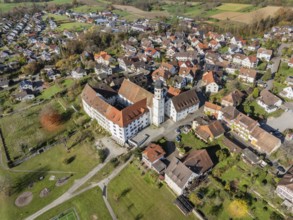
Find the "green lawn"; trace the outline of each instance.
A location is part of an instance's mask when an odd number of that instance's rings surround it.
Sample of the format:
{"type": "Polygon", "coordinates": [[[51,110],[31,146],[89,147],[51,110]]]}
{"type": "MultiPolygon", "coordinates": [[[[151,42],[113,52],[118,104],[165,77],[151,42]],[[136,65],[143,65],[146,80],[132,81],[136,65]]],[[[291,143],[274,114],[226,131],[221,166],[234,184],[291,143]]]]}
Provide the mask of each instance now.
{"type": "Polygon", "coordinates": [[[175,197],[173,193],[164,185],[160,188],[158,188],[152,184],[147,183],[144,177],[141,176],[141,173],[135,165],[131,164],[126,167],[110,184],[108,188],[108,198],[111,205],[118,219],[123,219],[127,220],[132,219],[169,219],[167,220],[176,219],[176,220],[183,219],[194,219],[196,218],[192,215],[185,217],[180,211],[173,203],[175,197]],[[117,201],[117,194],[119,198],[117,201]]]}
{"type": "MultiPolygon", "coordinates": [[[[106,207],[102,198],[102,191],[98,188],[94,188],[80,195],[79,195],[47,212],[38,218],[36,219],[41,220],[50,219],[59,215],[65,210],[74,208],[77,213],[79,217],[79,219],[102,219],[104,220],[111,219],[111,217],[106,207]]],[[[63,217],[62,220],[69,220],[67,217],[67,219],[63,217]]]]}
{"type": "Polygon", "coordinates": [[[73,79],[67,79],[65,80],[60,84],[54,83],[52,83],[54,84],[50,87],[44,90],[41,95],[40,98],[46,99],[50,99],[56,94],[59,92],[60,92],[64,89],[68,88],[73,85],[74,81],[73,79]]]}
{"type": "Polygon", "coordinates": [[[77,141],[79,133],[77,133],[67,141],[67,146],[69,147],[73,146],[68,153],[63,144],[59,144],[12,169],[13,172],[6,170],[0,170],[0,180],[1,184],[5,180],[11,187],[10,196],[0,193],[0,204],[2,204],[5,200],[5,204],[1,205],[0,206],[0,211],[2,219],[21,219],[35,212],[49,203],[64,193],[72,184],[75,180],[80,178],[88,173],[94,167],[99,164],[99,159],[98,154],[93,143],[86,140],[81,141],[75,145],[71,145],[77,141]],[[24,191],[31,191],[33,194],[33,200],[29,205],[21,208],[18,208],[13,204],[18,195],[24,191]],[[57,179],[63,177],[68,177],[71,172],[73,175],[64,186],[56,187],[55,184],[57,179]],[[46,187],[50,190],[49,196],[40,199],[39,195],[40,191],[46,187]],[[22,172],[15,172],[18,170],[29,170],[33,171],[32,173],[22,172]],[[49,179],[53,174],[56,178],[55,181],[50,181],[49,179]],[[34,183],[32,188],[28,188],[28,185],[33,182],[34,183]],[[41,175],[45,178],[40,181],[39,178],[41,175]],[[65,161],[70,161],[69,163],[65,163],[65,161]],[[48,173],[49,171],[53,173],[48,173]]]}
{"type": "MultiPolygon", "coordinates": [[[[4,137],[7,146],[12,160],[17,157],[25,155],[22,149],[22,146],[26,146],[25,153],[31,148],[36,147],[37,145],[42,143],[53,138],[60,133],[64,131],[65,128],[70,128],[74,122],[68,121],[61,125],[59,129],[53,132],[50,132],[43,129],[39,121],[39,116],[42,108],[49,103],[44,104],[32,107],[27,110],[2,118],[0,124],[4,137]]],[[[60,105],[56,101],[51,101],[50,104],[58,108],[61,113],[64,112],[60,105]]]]}
{"type": "Polygon", "coordinates": [[[73,30],[77,32],[80,32],[93,26],[93,24],[77,22],[70,22],[66,23],[59,24],[61,25],[59,26],[58,26],[56,30],[59,31],[69,30],[73,30]]]}
{"type": "Polygon", "coordinates": [[[276,110],[276,111],[271,113],[267,113],[262,107],[258,105],[256,100],[253,101],[248,104],[248,105],[244,103],[243,105],[247,105],[247,108],[249,105],[251,112],[251,114],[255,116],[256,117],[265,117],[263,118],[273,117],[277,118],[277,117],[281,116],[281,114],[285,111],[281,109],[276,110]]]}
{"type": "MultiPolygon", "coordinates": [[[[213,169],[213,174],[218,169],[222,170],[219,178],[226,183],[224,186],[211,177],[209,179],[210,181],[208,185],[203,185],[200,187],[206,188],[207,191],[202,199],[203,205],[199,205],[199,209],[205,213],[208,219],[214,220],[219,219],[228,219],[232,217],[228,210],[229,204],[233,201],[232,190],[227,189],[227,184],[228,186],[232,180],[234,182],[239,191],[245,192],[246,190],[250,193],[252,197],[251,204],[248,204],[248,212],[246,217],[240,219],[253,219],[254,216],[258,219],[270,219],[270,215],[274,210],[264,201],[256,196],[251,190],[254,190],[261,194],[266,200],[271,202],[276,205],[277,199],[273,192],[276,186],[276,183],[272,174],[266,171],[266,168],[261,168],[244,163],[241,159],[237,161],[236,157],[229,156],[229,158],[217,164],[213,169]],[[213,213],[211,209],[213,206],[222,204],[223,207],[219,213],[213,213]],[[265,179],[267,180],[267,184],[265,185],[261,182],[265,179]],[[265,206],[268,210],[263,210],[265,206]],[[247,189],[245,187],[247,185],[247,189]]],[[[199,192],[201,189],[197,187],[195,193],[199,192]]]]}
{"type": "Polygon", "coordinates": [[[252,6],[249,4],[242,4],[226,3],[222,3],[224,4],[220,4],[222,5],[216,8],[219,10],[226,11],[233,11],[237,12],[235,11],[245,10],[246,8],[252,6]]]}
{"type": "MultiPolygon", "coordinates": [[[[17,8],[22,7],[29,7],[33,4],[32,2],[22,3],[6,3],[0,2],[0,8],[2,12],[8,12],[17,7],[17,8]]],[[[72,0],[53,0],[49,2],[49,3],[53,4],[51,3],[59,4],[72,3],[72,0]]],[[[36,4],[43,4],[45,3],[40,3],[36,2],[36,4]]]]}
{"type": "Polygon", "coordinates": [[[182,133],[181,135],[182,139],[181,142],[183,143],[184,147],[190,147],[196,149],[200,149],[208,146],[206,145],[208,144],[206,144],[202,141],[197,138],[191,131],[190,133],[186,134],[182,133]]]}
{"type": "Polygon", "coordinates": [[[105,6],[101,5],[90,5],[92,6],[87,5],[83,5],[75,8],[73,8],[73,11],[82,13],[97,12],[101,11],[105,9],[105,6]]]}

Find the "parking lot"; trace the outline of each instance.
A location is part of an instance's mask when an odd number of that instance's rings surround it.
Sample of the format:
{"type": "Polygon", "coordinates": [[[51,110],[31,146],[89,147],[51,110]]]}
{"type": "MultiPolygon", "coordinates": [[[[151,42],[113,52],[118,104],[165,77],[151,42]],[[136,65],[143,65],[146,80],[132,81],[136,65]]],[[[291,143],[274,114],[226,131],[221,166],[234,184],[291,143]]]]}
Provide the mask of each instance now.
{"type": "Polygon", "coordinates": [[[271,127],[275,129],[276,130],[280,130],[278,131],[282,132],[289,128],[293,128],[293,104],[291,101],[290,103],[286,103],[286,107],[288,108],[288,111],[285,111],[280,117],[276,118],[270,118],[267,120],[267,124],[271,127]]]}

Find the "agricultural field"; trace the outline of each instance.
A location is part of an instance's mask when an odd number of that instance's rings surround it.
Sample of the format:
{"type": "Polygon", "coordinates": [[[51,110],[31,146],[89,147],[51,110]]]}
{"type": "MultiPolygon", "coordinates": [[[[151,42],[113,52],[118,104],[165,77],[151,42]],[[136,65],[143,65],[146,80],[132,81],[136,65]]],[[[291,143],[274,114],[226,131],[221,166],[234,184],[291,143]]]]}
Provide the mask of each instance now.
{"type": "Polygon", "coordinates": [[[244,10],[246,8],[252,6],[249,4],[239,4],[229,3],[225,3],[220,6],[216,8],[219,10],[226,11],[237,11],[244,10]]]}
{"type": "Polygon", "coordinates": [[[138,17],[156,18],[157,17],[165,17],[169,16],[169,13],[165,11],[152,11],[150,12],[144,11],[135,7],[126,5],[113,5],[115,9],[121,10],[129,13],[138,17]]]}
{"type": "Polygon", "coordinates": [[[89,219],[104,219],[102,220],[112,219],[106,207],[102,198],[102,191],[98,188],[94,188],[90,190],[79,195],[60,205],[40,216],[37,220],[47,219],[62,220],[68,220],[89,219]],[[67,212],[65,216],[60,217],[64,211],[67,212]],[[73,217],[69,219],[69,214],[73,217]],[[66,211],[69,209],[69,213],[66,211]],[[75,216],[78,215],[78,218],[75,216]]]}
{"type": "Polygon", "coordinates": [[[265,18],[269,16],[273,16],[281,7],[275,6],[266,6],[268,7],[261,8],[254,11],[248,12],[247,13],[243,12],[232,11],[228,12],[224,12],[216,14],[210,17],[217,19],[222,20],[227,20],[249,24],[256,20],[256,19],[260,19],[265,18]]]}
{"type": "Polygon", "coordinates": [[[138,168],[134,164],[130,164],[111,182],[108,188],[108,198],[111,205],[118,219],[124,220],[133,219],[177,219],[175,220],[184,219],[195,219],[194,215],[184,216],[179,209],[172,203],[175,199],[175,195],[164,185],[159,188],[153,184],[147,181],[147,174],[144,178],[138,168]]]}

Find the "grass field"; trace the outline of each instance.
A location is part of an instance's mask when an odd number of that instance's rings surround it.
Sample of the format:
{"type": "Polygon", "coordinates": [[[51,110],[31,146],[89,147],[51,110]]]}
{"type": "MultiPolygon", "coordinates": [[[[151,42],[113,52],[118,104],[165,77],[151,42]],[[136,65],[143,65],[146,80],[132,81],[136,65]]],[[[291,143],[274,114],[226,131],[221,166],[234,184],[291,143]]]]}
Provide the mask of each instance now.
{"type": "MultiPolygon", "coordinates": [[[[3,3],[3,1],[1,1],[0,4],[0,10],[3,12],[7,12],[13,10],[14,8],[16,9],[20,7],[29,7],[34,3],[29,2],[25,3],[3,3]]],[[[53,0],[48,3],[50,4],[59,4],[72,3],[72,0],[53,0]]],[[[38,4],[45,4],[43,3],[35,3],[38,4]]]]}
{"type": "Polygon", "coordinates": [[[200,149],[208,146],[206,145],[208,144],[206,144],[200,140],[193,134],[192,133],[191,131],[190,133],[186,134],[182,133],[181,135],[182,139],[182,142],[185,147],[190,147],[196,149],[200,149]]]}
{"type": "Polygon", "coordinates": [[[160,188],[146,182],[145,178],[141,176],[141,171],[139,171],[135,165],[131,164],[124,169],[110,184],[108,188],[108,198],[111,205],[118,219],[124,220],[135,219],[166,219],[170,220],[175,219],[177,220],[182,219],[194,219],[196,218],[192,215],[185,217],[173,203],[175,197],[173,193],[164,185],[160,188]],[[114,199],[117,195],[121,195],[118,201],[114,199]]]}
{"type": "MultiPolygon", "coordinates": [[[[58,206],[47,212],[38,218],[36,219],[40,220],[51,219],[55,216],[59,216],[63,211],[67,209],[72,210],[74,207],[74,209],[81,220],[84,219],[102,219],[104,220],[111,219],[111,217],[106,207],[102,198],[102,193],[100,189],[98,188],[94,188],[76,197],[75,197],[68,201],[58,206]]],[[[66,214],[67,220],[77,220],[76,216],[72,217],[74,216],[71,214],[72,218],[68,218],[68,214],[67,216],[66,214]]],[[[57,218],[60,220],[66,220],[66,218],[62,217],[64,218],[57,218]]]]}
{"type": "Polygon", "coordinates": [[[87,5],[83,5],[75,8],[73,8],[73,11],[82,13],[97,12],[104,10],[105,10],[105,6],[101,5],[90,5],[92,6],[87,5]]]}
{"type": "MultiPolygon", "coordinates": [[[[221,20],[229,20],[249,24],[258,19],[260,19],[265,18],[269,16],[273,16],[281,7],[275,6],[268,6],[263,8],[262,8],[248,12],[241,12],[233,11],[220,13],[212,16],[212,18],[218,19],[221,20]]],[[[244,10],[246,9],[241,9],[244,10]]]]}
{"type": "Polygon", "coordinates": [[[76,209],[68,209],[70,210],[65,210],[67,211],[63,212],[57,216],[52,218],[51,220],[78,220],[79,218],[75,210],[76,209]]]}
{"type": "Polygon", "coordinates": [[[54,85],[44,90],[39,98],[48,99],[49,99],[53,96],[59,92],[60,92],[64,89],[68,88],[74,84],[74,80],[72,79],[67,79],[63,81],[60,85],[56,83],[54,83],[54,85]]]}
{"type": "MultiPolygon", "coordinates": [[[[61,124],[60,129],[53,132],[49,132],[43,129],[39,121],[39,116],[40,112],[45,105],[43,104],[36,106],[32,107],[29,109],[22,112],[18,113],[2,118],[0,124],[4,137],[5,141],[10,153],[11,159],[22,156],[23,154],[22,146],[26,146],[25,153],[31,148],[35,147],[43,142],[53,138],[54,137],[65,129],[65,126],[68,130],[73,123],[69,121],[62,125],[61,124]]],[[[50,104],[58,108],[61,113],[64,111],[58,103],[54,101],[51,101],[50,104]]]]}
{"type": "Polygon", "coordinates": [[[246,8],[252,6],[249,4],[240,4],[228,3],[224,3],[220,6],[216,8],[219,10],[226,11],[237,11],[244,10],[246,8]]]}
{"type": "MultiPolygon", "coordinates": [[[[63,144],[57,145],[50,149],[25,162],[9,171],[0,169],[0,180],[1,184],[5,181],[12,185],[11,196],[4,195],[1,191],[0,196],[0,211],[2,219],[21,219],[33,213],[42,207],[46,205],[58,197],[66,191],[76,179],[78,179],[85,175],[94,167],[99,164],[99,157],[93,144],[86,140],[80,142],[72,147],[68,153],[63,144]],[[33,194],[33,200],[29,205],[18,209],[14,204],[14,201],[19,194],[24,191],[31,191],[33,194]],[[63,177],[68,176],[73,172],[73,176],[69,178],[68,183],[60,187],[56,187],[55,184],[57,179],[63,177]],[[46,187],[51,191],[47,197],[41,198],[39,196],[40,191],[46,187]],[[56,177],[54,181],[50,181],[49,178],[53,175],[56,177]],[[32,188],[27,188],[30,183],[33,183],[32,188]],[[45,178],[40,181],[39,178],[41,175],[45,178]],[[32,173],[26,172],[20,172],[23,170],[28,171],[32,171],[32,173]],[[65,163],[64,160],[68,161],[70,158],[70,163],[65,163]]],[[[71,146],[71,143],[75,143],[79,134],[77,133],[67,141],[67,146],[71,146]]],[[[61,210],[52,215],[52,217],[63,211],[61,210]]],[[[86,220],[90,218],[82,218],[86,220]]]]}

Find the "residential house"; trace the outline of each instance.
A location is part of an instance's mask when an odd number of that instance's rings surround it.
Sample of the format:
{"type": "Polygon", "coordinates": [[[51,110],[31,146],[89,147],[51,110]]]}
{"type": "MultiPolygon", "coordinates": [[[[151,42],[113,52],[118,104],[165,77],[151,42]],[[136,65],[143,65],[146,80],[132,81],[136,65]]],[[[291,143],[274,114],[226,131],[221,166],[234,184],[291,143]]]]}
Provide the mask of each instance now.
{"type": "Polygon", "coordinates": [[[195,77],[198,69],[198,66],[196,65],[192,67],[180,67],[179,72],[178,71],[179,76],[180,76],[186,79],[187,83],[193,83],[195,77]]]}
{"type": "Polygon", "coordinates": [[[176,88],[182,89],[183,88],[187,85],[187,81],[186,78],[182,77],[178,75],[176,75],[172,77],[171,80],[171,85],[176,88]]]}
{"type": "Polygon", "coordinates": [[[258,64],[258,60],[256,56],[247,56],[246,58],[242,60],[242,66],[248,68],[256,68],[258,64]]]}
{"type": "Polygon", "coordinates": [[[292,99],[293,99],[293,86],[287,86],[289,87],[285,87],[279,94],[281,96],[285,98],[292,99]]]}
{"type": "Polygon", "coordinates": [[[71,76],[75,79],[79,79],[87,75],[86,71],[83,69],[83,68],[79,67],[77,68],[73,70],[72,69],[71,76]]]}
{"type": "Polygon", "coordinates": [[[152,79],[155,83],[156,80],[161,80],[165,86],[166,84],[167,86],[167,80],[170,79],[170,78],[172,75],[169,71],[164,69],[165,68],[159,68],[153,72],[152,75],[152,79]]]}
{"type": "Polygon", "coordinates": [[[197,176],[201,176],[205,174],[211,170],[214,164],[213,163],[207,151],[208,150],[202,149],[200,150],[192,149],[189,154],[184,158],[183,163],[185,166],[189,168],[192,172],[196,173],[197,176]]]}
{"type": "Polygon", "coordinates": [[[257,51],[257,58],[262,59],[260,60],[264,60],[268,62],[269,62],[272,56],[273,52],[274,51],[263,48],[259,48],[257,51]]]}
{"type": "Polygon", "coordinates": [[[221,101],[221,105],[225,107],[228,106],[233,106],[235,107],[241,104],[242,100],[243,100],[244,94],[240,91],[236,89],[237,90],[235,90],[231,92],[227,95],[223,97],[221,101]]]}
{"type": "Polygon", "coordinates": [[[118,60],[119,68],[127,72],[131,72],[131,68],[132,64],[138,61],[138,58],[133,58],[124,57],[116,59],[118,60]]]}
{"type": "Polygon", "coordinates": [[[204,105],[204,113],[209,116],[211,115],[215,117],[216,118],[218,118],[218,113],[219,115],[221,108],[222,110],[222,107],[213,103],[209,102],[206,101],[204,105]]]}
{"type": "Polygon", "coordinates": [[[153,143],[152,143],[147,146],[147,147],[142,153],[142,160],[149,168],[153,169],[158,173],[160,173],[164,171],[166,167],[166,165],[160,160],[163,159],[166,153],[162,148],[161,146],[153,143]]]}
{"type": "Polygon", "coordinates": [[[292,56],[288,62],[288,66],[291,68],[293,68],[293,58],[292,56]]]}
{"type": "Polygon", "coordinates": [[[258,105],[260,105],[266,112],[271,113],[277,110],[282,104],[282,100],[270,92],[266,89],[265,89],[260,92],[260,96],[257,100],[258,105]]]}
{"type": "Polygon", "coordinates": [[[219,49],[220,47],[221,49],[221,44],[219,42],[215,40],[211,40],[208,45],[213,51],[215,51],[219,49]]]}
{"type": "Polygon", "coordinates": [[[259,164],[261,163],[261,159],[254,153],[248,148],[245,148],[242,152],[242,154],[241,155],[244,160],[245,161],[253,165],[259,164]]]}
{"type": "Polygon", "coordinates": [[[177,61],[183,61],[181,62],[189,61],[193,61],[191,62],[197,61],[198,57],[196,52],[190,51],[182,51],[184,52],[179,52],[175,53],[175,55],[174,56],[177,61]]]}
{"type": "Polygon", "coordinates": [[[270,154],[278,149],[281,145],[281,140],[277,138],[271,134],[260,128],[258,122],[252,119],[248,116],[240,112],[234,107],[229,106],[222,109],[219,115],[218,119],[222,120],[223,123],[228,127],[235,133],[245,140],[249,141],[258,151],[263,152],[269,155],[270,154]]]}
{"type": "Polygon", "coordinates": [[[165,104],[165,114],[174,121],[176,122],[183,119],[187,117],[187,115],[195,112],[199,107],[199,100],[198,98],[195,90],[192,89],[187,91],[183,92],[176,96],[174,96],[168,99],[165,104]]]}
{"type": "Polygon", "coordinates": [[[192,182],[198,175],[193,172],[183,163],[177,158],[175,157],[174,156],[172,160],[171,160],[169,165],[166,170],[165,175],[165,181],[170,188],[178,195],[182,195],[184,191],[192,182]]]}
{"type": "Polygon", "coordinates": [[[260,44],[259,40],[254,40],[247,46],[247,50],[252,51],[256,51],[258,48],[259,50],[260,44]]]}
{"type": "Polygon", "coordinates": [[[287,206],[290,211],[293,212],[293,165],[286,173],[279,182],[277,186],[276,191],[277,195],[279,196],[285,200],[283,204],[287,206]]]}
{"type": "Polygon", "coordinates": [[[205,92],[208,93],[212,93],[210,94],[217,93],[219,89],[219,85],[216,82],[214,75],[212,71],[211,71],[204,73],[202,79],[203,82],[205,86],[205,92]]]}
{"type": "Polygon", "coordinates": [[[213,141],[213,140],[218,138],[224,134],[225,130],[220,121],[217,120],[213,121],[212,121],[207,124],[202,125],[194,123],[193,128],[194,126],[195,134],[197,137],[205,142],[213,141]]]}
{"type": "Polygon", "coordinates": [[[15,94],[14,96],[17,101],[26,101],[34,99],[35,97],[34,92],[33,94],[32,90],[28,89],[24,89],[26,90],[23,90],[15,94]]]}
{"type": "Polygon", "coordinates": [[[96,74],[99,75],[104,75],[102,74],[107,75],[112,75],[112,68],[109,66],[102,64],[97,64],[94,69],[96,74]]]}
{"type": "Polygon", "coordinates": [[[106,52],[105,51],[101,51],[101,52],[94,55],[94,56],[95,61],[99,64],[102,64],[107,66],[112,62],[114,61],[114,58],[106,52]]]}
{"type": "Polygon", "coordinates": [[[28,80],[24,80],[20,82],[20,86],[19,84],[21,90],[25,90],[29,89],[30,90],[34,90],[33,82],[28,80]]]}
{"type": "Polygon", "coordinates": [[[242,40],[244,39],[240,37],[232,37],[231,41],[230,39],[230,44],[233,44],[239,46],[237,47],[243,48],[246,44],[246,40],[242,40]]]}
{"type": "Polygon", "coordinates": [[[288,76],[285,80],[285,82],[284,83],[289,86],[293,86],[293,76],[288,76]]]}
{"type": "Polygon", "coordinates": [[[159,59],[160,57],[160,52],[153,48],[146,48],[144,54],[154,59],[159,59]]]}
{"type": "Polygon", "coordinates": [[[174,65],[170,63],[162,62],[160,66],[160,68],[162,68],[167,71],[171,73],[173,75],[175,75],[177,73],[177,69],[174,65]]]}
{"type": "Polygon", "coordinates": [[[9,87],[9,80],[6,78],[0,78],[0,88],[4,89],[5,88],[9,87]]]}
{"type": "Polygon", "coordinates": [[[248,83],[255,83],[256,78],[257,74],[256,70],[244,68],[245,67],[241,67],[240,71],[239,72],[238,79],[243,82],[248,83]]]}

